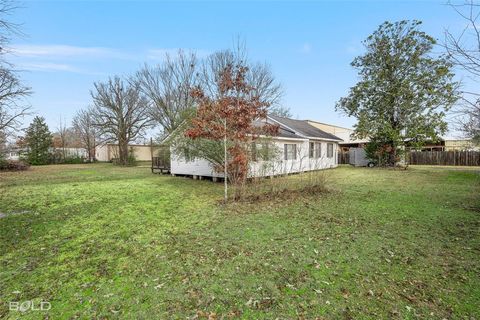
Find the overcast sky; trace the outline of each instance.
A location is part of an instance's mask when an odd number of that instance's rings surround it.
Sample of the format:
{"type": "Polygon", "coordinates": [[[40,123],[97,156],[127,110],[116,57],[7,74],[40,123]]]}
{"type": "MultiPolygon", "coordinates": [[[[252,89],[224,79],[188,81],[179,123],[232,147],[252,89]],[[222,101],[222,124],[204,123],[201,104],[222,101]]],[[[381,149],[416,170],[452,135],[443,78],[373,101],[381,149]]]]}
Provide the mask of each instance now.
{"type": "MultiPolygon", "coordinates": [[[[234,39],[239,36],[245,40],[252,60],[269,63],[275,75],[286,91],[282,104],[290,107],[295,117],[348,126],[354,125],[355,121],[335,112],[335,103],[357,80],[356,71],[349,65],[353,58],[363,52],[361,41],[386,20],[418,19],[424,22],[422,29],[442,42],[445,27],[457,32],[466,24],[444,1],[362,2],[276,2],[272,1],[254,2],[127,2],[100,1],[62,2],[29,1],[11,17],[12,21],[23,24],[22,29],[26,37],[13,39],[11,44],[13,53],[9,58],[22,72],[22,77],[34,92],[30,101],[36,112],[45,117],[52,130],[56,128],[61,117],[69,122],[77,109],[87,106],[91,102],[90,91],[95,81],[102,81],[113,75],[127,75],[137,70],[146,62],[151,64],[160,63],[166,52],[174,52],[179,48],[195,50],[200,57],[215,51],[231,47],[234,39]]],[[[459,73],[459,78],[468,80],[459,73]]]]}

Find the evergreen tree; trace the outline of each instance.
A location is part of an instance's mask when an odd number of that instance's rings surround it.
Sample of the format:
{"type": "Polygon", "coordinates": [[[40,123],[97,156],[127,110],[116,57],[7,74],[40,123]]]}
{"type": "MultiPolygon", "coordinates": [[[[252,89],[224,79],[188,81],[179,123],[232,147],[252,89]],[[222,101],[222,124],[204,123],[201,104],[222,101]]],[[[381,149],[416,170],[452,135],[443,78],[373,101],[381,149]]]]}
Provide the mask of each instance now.
{"type": "Polygon", "coordinates": [[[433,55],[432,50],[437,41],[419,29],[420,21],[401,21],[396,23],[384,22],[364,43],[367,53],[354,59],[351,65],[358,69],[360,80],[350,91],[348,96],[340,99],[335,107],[350,116],[356,117],[358,121],[355,127],[355,137],[360,138],[370,138],[387,153],[385,165],[395,165],[406,143],[421,145],[427,140],[435,140],[447,131],[447,124],[444,119],[445,113],[458,99],[457,85],[453,80],[452,65],[446,58],[433,55]]]}
{"type": "Polygon", "coordinates": [[[39,165],[48,164],[50,156],[49,149],[52,144],[52,139],[53,137],[43,117],[36,116],[28,128],[26,132],[26,141],[28,148],[27,159],[30,164],[35,165],[39,165]]]}

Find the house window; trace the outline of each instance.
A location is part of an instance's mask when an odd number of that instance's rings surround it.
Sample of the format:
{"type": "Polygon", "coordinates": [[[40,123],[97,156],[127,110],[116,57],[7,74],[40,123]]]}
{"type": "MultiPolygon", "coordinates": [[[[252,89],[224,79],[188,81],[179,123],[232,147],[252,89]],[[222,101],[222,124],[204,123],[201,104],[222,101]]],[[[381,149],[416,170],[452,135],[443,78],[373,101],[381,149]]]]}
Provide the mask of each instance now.
{"type": "Polygon", "coordinates": [[[332,158],[333,156],[333,143],[328,143],[327,146],[327,156],[328,158],[332,158]]]}
{"type": "Polygon", "coordinates": [[[258,153],[257,148],[257,146],[255,142],[252,142],[251,145],[251,157],[252,161],[256,161],[258,160],[257,157],[258,153]]]}
{"type": "Polygon", "coordinates": [[[315,144],[315,158],[320,158],[321,156],[321,144],[322,143],[318,142],[316,143],[315,144]]]}
{"type": "Polygon", "coordinates": [[[183,154],[185,162],[190,162],[194,160],[194,158],[190,149],[188,146],[185,146],[183,149],[183,154]]]}
{"type": "Polygon", "coordinates": [[[271,147],[270,143],[266,142],[264,143],[260,143],[252,142],[250,146],[252,148],[250,149],[251,153],[252,161],[267,161],[272,160],[270,155],[271,151],[271,147]]]}
{"type": "Polygon", "coordinates": [[[319,142],[310,142],[309,145],[309,157],[312,158],[320,158],[321,156],[321,143],[319,142]]]}
{"type": "Polygon", "coordinates": [[[262,160],[272,160],[271,157],[271,144],[267,142],[262,145],[261,156],[262,160]]]}
{"type": "Polygon", "coordinates": [[[296,144],[284,144],[284,160],[295,160],[296,158],[296,144]]]}

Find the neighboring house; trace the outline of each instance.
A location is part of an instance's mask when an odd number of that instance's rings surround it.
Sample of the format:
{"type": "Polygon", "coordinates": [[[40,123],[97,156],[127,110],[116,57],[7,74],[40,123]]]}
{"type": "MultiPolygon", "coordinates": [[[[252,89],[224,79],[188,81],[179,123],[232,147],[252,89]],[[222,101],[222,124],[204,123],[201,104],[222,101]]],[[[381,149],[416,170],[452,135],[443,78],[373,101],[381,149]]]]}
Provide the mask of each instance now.
{"type": "Polygon", "coordinates": [[[5,159],[8,160],[17,161],[21,159],[23,157],[25,157],[27,150],[26,148],[21,148],[13,144],[10,145],[9,144],[5,150],[4,149],[5,159]]]}
{"type": "MultiPolygon", "coordinates": [[[[275,159],[267,160],[256,159],[250,162],[249,177],[254,177],[271,176],[316,170],[336,167],[337,163],[338,143],[342,140],[335,135],[326,132],[311,125],[307,121],[284,118],[274,116],[269,116],[265,122],[279,125],[279,134],[273,137],[268,137],[268,148],[276,148],[270,152],[278,155],[275,159]]],[[[170,161],[170,171],[172,175],[184,175],[198,177],[223,177],[223,173],[219,173],[215,171],[211,163],[204,159],[186,159],[183,157],[175,154],[175,150],[172,147],[170,161]]],[[[259,138],[252,146],[259,144],[266,143],[259,138]]]]}
{"type": "MultiPolygon", "coordinates": [[[[84,149],[80,148],[56,148],[50,147],[49,151],[53,158],[53,162],[56,163],[55,160],[63,157],[64,152],[67,158],[72,157],[88,158],[88,155],[84,149]]],[[[6,159],[8,160],[17,161],[21,159],[26,158],[28,150],[27,148],[10,147],[6,152],[6,159]]]]}
{"type": "Polygon", "coordinates": [[[444,138],[445,146],[445,151],[480,151],[480,146],[473,143],[471,139],[467,139],[444,138]]]}
{"type": "MultiPolygon", "coordinates": [[[[307,120],[308,123],[324,131],[335,135],[343,140],[339,144],[341,151],[346,152],[351,148],[361,148],[365,146],[365,144],[369,142],[369,139],[352,139],[351,136],[355,130],[352,129],[315,121],[311,120],[307,120]]],[[[475,145],[471,140],[465,139],[460,139],[449,137],[442,137],[436,143],[427,141],[421,150],[424,151],[459,151],[474,150],[472,151],[480,150],[480,147],[475,145]]]]}
{"type": "Polygon", "coordinates": [[[70,147],[62,148],[56,147],[58,148],[50,148],[50,151],[52,154],[61,155],[64,153],[67,158],[72,157],[88,158],[88,154],[87,152],[84,148],[76,147],[70,147]]]}
{"type": "Polygon", "coordinates": [[[307,120],[308,123],[313,126],[328,133],[330,133],[344,140],[340,142],[339,145],[344,152],[349,150],[349,148],[353,147],[355,148],[362,147],[370,141],[367,139],[355,139],[351,138],[352,133],[353,135],[354,130],[350,128],[347,128],[325,123],[315,121],[311,120],[307,120]]]}
{"type": "Polygon", "coordinates": [[[6,157],[5,155],[6,160],[18,161],[20,158],[20,152],[16,150],[10,150],[6,152],[6,157]]]}
{"type": "Polygon", "coordinates": [[[427,142],[421,149],[421,151],[479,151],[480,147],[474,144],[471,140],[467,139],[460,139],[449,137],[442,137],[436,143],[431,142],[427,142]]]}
{"type": "MultiPolygon", "coordinates": [[[[108,162],[115,158],[118,158],[118,144],[104,144],[96,147],[95,154],[97,161],[103,161],[108,162]]],[[[153,150],[151,145],[129,144],[129,150],[133,151],[133,153],[137,161],[151,161],[152,159],[153,150]]]]}

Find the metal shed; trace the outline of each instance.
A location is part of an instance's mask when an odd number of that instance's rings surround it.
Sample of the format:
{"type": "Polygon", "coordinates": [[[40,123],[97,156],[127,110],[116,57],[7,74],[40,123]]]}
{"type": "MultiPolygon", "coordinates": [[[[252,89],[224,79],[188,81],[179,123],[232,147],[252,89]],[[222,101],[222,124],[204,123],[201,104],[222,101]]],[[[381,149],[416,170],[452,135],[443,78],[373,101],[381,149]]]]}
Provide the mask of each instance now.
{"type": "Polygon", "coordinates": [[[367,159],[365,149],[363,148],[350,148],[349,151],[349,162],[351,165],[358,166],[367,166],[370,161],[367,159]]]}

